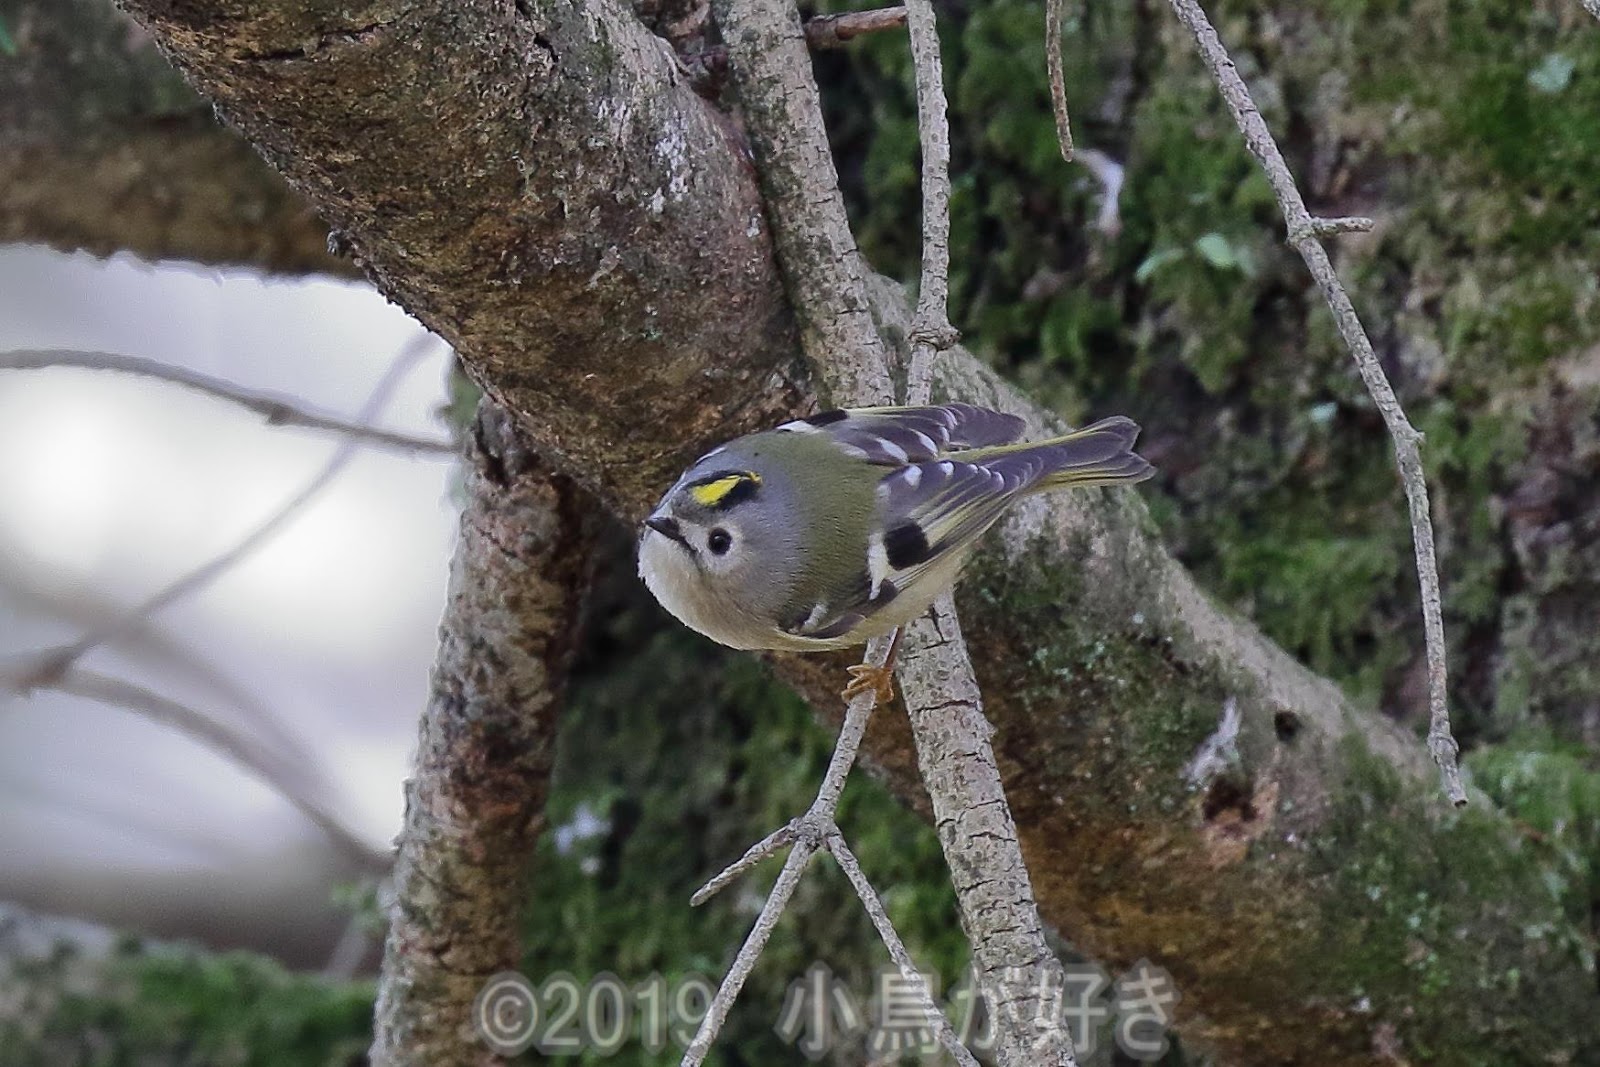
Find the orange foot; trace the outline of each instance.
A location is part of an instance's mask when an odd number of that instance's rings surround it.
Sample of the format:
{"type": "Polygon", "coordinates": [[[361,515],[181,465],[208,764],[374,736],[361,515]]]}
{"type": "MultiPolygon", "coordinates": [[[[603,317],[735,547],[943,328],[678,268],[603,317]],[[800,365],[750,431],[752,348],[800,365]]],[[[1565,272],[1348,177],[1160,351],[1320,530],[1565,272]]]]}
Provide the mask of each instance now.
{"type": "Polygon", "coordinates": [[[842,697],[848,701],[868,692],[875,692],[877,705],[889,705],[894,700],[893,667],[889,665],[878,667],[865,664],[858,664],[847,668],[852,680],[841,693],[842,697]]]}

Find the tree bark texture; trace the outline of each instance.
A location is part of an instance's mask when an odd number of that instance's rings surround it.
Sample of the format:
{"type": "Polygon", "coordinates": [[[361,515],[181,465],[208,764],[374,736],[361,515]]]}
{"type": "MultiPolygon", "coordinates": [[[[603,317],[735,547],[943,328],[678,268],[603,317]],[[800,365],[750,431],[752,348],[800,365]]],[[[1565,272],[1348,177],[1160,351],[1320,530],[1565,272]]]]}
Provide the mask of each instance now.
{"type": "Polygon", "coordinates": [[[551,473],[528,450],[507,414],[488,401],[481,405],[467,461],[467,503],[461,522],[428,706],[423,715],[397,864],[372,1051],[373,1062],[385,1066],[503,1063],[475,1034],[472,1016],[474,999],[491,976],[516,968],[520,960],[519,918],[530,896],[529,860],[543,823],[560,697],[577,639],[591,561],[593,506],[568,479],[551,473]]]}
{"type": "MultiPolygon", "coordinates": [[[[1577,1058],[1593,1052],[1596,994],[1585,934],[1540,879],[1526,840],[1481,805],[1460,816],[1441,810],[1420,741],[1351,706],[1342,694],[1206,597],[1164,550],[1136,493],[1089,491],[1036,499],[1011,519],[960,589],[961,610],[1026,857],[1046,919],[1108,962],[1148,957],[1175,973],[1190,1034],[1250,1063],[1366,1063],[1393,1039],[1439,1063],[1577,1058]],[[1220,768],[1190,781],[1191,761],[1219,732],[1230,700],[1241,716],[1238,736],[1218,745],[1220,768]]],[[[519,418],[543,455],[625,517],[638,518],[691,456],[724,436],[773,422],[814,402],[775,269],[748,155],[728,121],[690,91],[668,51],[617,5],[465,0],[446,5],[130,0],[127,4],[199,88],[342,233],[376,283],[456,344],[473,374],[519,418]]],[[[1038,433],[1054,422],[978,362],[957,350],[941,358],[938,392],[1024,414],[1038,433]]],[[[905,721],[879,714],[868,747],[900,795],[926,806],[905,721]]],[[[780,670],[826,710],[836,707],[838,665],[825,658],[783,660],[780,670]]],[[[876,282],[873,309],[888,336],[903,342],[908,310],[896,285],[876,282]]]]}
{"type": "Polygon", "coordinates": [[[649,33],[625,6],[474,2],[461,4],[158,2],[126,5],[154,34],[178,67],[320,212],[375,283],[463,353],[463,363],[487,391],[533,424],[541,449],[613,506],[657,493],[683,465],[694,442],[725,435],[747,420],[772,421],[799,404],[794,330],[772,261],[753,169],[731,123],[694,94],[667,43],[649,33]]]}
{"type": "Polygon", "coordinates": [[[149,260],[186,259],[209,263],[249,265],[271,271],[354,274],[353,265],[327,252],[327,230],[305,199],[292,191],[244,140],[215,120],[211,106],[190,89],[163,58],[148,34],[104,0],[0,0],[0,17],[16,47],[15,56],[0,55],[0,241],[25,241],[104,255],[127,250],[149,260]]]}

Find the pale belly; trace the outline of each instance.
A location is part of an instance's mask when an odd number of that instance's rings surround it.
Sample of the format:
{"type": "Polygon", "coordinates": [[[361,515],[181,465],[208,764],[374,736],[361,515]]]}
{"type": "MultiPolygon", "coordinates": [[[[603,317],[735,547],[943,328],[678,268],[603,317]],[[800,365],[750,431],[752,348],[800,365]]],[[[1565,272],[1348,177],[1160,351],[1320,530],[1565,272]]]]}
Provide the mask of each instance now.
{"type": "Polygon", "coordinates": [[[674,568],[663,566],[665,553],[678,550],[662,538],[646,538],[639,555],[641,577],[663,607],[686,626],[720,644],[736,649],[814,652],[857,647],[921,616],[938,596],[954,583],[971,550],[953,554],[900,590],[896,597],[866,618],[859,628],[836,638],[822,640],[789,634],[766,619],[753,615],[731,602],[713,602],[705,596],[705,587],[694,581],[676,580],[674,568]]]}

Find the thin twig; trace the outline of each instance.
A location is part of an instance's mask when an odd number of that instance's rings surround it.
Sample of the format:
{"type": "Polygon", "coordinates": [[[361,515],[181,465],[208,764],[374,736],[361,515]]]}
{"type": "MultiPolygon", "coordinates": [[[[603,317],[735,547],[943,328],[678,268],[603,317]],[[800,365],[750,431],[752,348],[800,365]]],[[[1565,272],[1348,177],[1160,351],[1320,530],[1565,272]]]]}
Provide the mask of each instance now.
{"type": "Polygon", "coordinates": [[[957,1062],[965,1067],[977,1067],[977,1060],[962,1043],[948,1019],[935,1003],[925,980],[893,926],[881,898],[863,872],[857,859],[840,832],[829,836],[825,843],[856,892],[895,964],[906,979],[914,985],[920,995],[921,1006],[941,1043],[957,1062]]]}
{"type": "Polygon", "coordinates": [[[269,426],[290,426],[337,434],[409,454],[455,456],[459,450],[453,442],[439,438],[428,438],[380,429],[316,411],[295,400],[252,390],[204,373],[140,357],[108,352],[60,349],[18,349],[0,353],[0,369],[23,370],[62,368],[112,372],[154,379],[173,384],[237,405],[260,415],[269,426]]]}
{"type": "Polygon", "coordinates": [[[1425,476],[1418,445],[1423,436],[1412,427],[1384,373],[1370,341],[1319,237],[1328,234],[1363,228],[1367,220],[1331,220],[1312,217],[1278,147],[1220,38],[1196,0],[1169,0],[1178,17],[1191,31],[1249,148],[1263,168],[1286,219],[1288,241],[1302,257],[1329,305],[1336,325],[1393,440],[1398,468],[1409,507],[1424,618],[1430,701],[1429,749],[1440,771],[1445,791],[1456,807],[1468,803],[1457,762],[1458,747],[1452,735],[1447,702],[1446,669],[1440,588],[1425,476]]]}
{"type": "MultiPolygon", "coordinates": [[[[358,440],[346,438],[322,468],[293,498],[232,547],[167,586],[119,619],[68,644],[32,655],[32,667],[18,672],[18,689],[25,690],[50,683],[89,651],[130,631],[151,615],[206,586],[268,541],[341,472],[361,447],[358,440]]],[[[357,422],[367,423],[380,411],[402,379],[434,343],[431,335],[421,335],[403,346],[363,406],[357,422]]]]}
{"type": "MultiPolygon", "coordinates": [[[[683,1067],[694,1067],[702,1063],[747,978],[813,854],[838,829],[834,821],[839,800],[877,702],[876,694],[870,691],[854,697],[848,705],[832,757],[811,807],[806,813],[764,839],[694,895],[694,903],[702,902],[752,865],[776,851],[775,842],[786,840],[794,846],[749,935],[722,983],[682,1061],[683,1067]]],[[[880,637],[869,643],[862,663],[881,667],[887,661],[893,637],[880,637]]]]}
{"type": "Polygon", "coordinates": [[[799,834],[800,820],[796,819],[774,831],[765,838],[753,845],[737,860],[708,881],[690,897],[691,906],[702,905],[750,869],[794,842],[799,834]]]}
{"type": "Polygon", "coordinates": [[[1064,0],[1046,0],[1046,31],[1045,48],[1054,115],[1059,148],[1064,161],[1071,162],[1074,156],[1074,146],[1064,80],[1062,52],[1062,31],[1064,0]]]}
{"type": "MultiPolygon", "coordinates": [[[[367,843],[345,825],[324,796],[328,788],[320,779],[314,755],[306,752],[277,755],[222,722],[187,705],[129,681],[81,668],[71,668],[49,683],[48,688],[69,695],[128,710],[148,720],[171,727],[230,760],[270,786],[325,833],[334,844],[366,870],[380,871],[388,869],[390,856],[367,843]]],[[[0,676],[0,685],[9,680],[0,676]]]]}
{"type": "MultiPolygon", "coordinates": [[[[982,710],[982,697],[960,629],[952,594],[947,590],[936,601],[931,612],[909,626],[906,654],[900,658],[899,671],[923,777],[928,786],[941,841],[948,858],[962,916],[998,1035],[997,1055],[1002,1067],[1073,1067],[1076,1061],[1069,1032],[1044,1010],[1039,990],[1065,982],[1059,961],[1048,948],[982,710]]],[[[935,17],[931,0],[909,0],[909,31],[916,76],[919,131],[923,161],[923,252],[918,304],[910,336],[912,351],[905,403],[918,406],[929,401],[936,355],[956,342],[956,332],[948,321],[949,211],[949,132],[935,17]]]]}
{"type": "Polygon", "coordinates": [[[816,844],[801,840],[791,851],[779,876],[767,897],[760,914],[724,978],[682,1060],[682,1067],[699,1067],[704,1061],[731,1008],[798,885],[805,868],[815,853],[816,844]]]}
{"type": "Polygon", "coordinates": [[[906,390],[906,404],[926,404],[932,390],[933,364],[937,354],[955,344],[960,336],[948,320],[949,218],[950,188],[949,170],[950,150],[946,100],[942,82],[943,70],[934,11],[930,0],[909,0],[908,23],[914,66],[922,161],[923,243],[918,303],[910,338],[912,348],[906,390]]]}
{"type": "Polygon", "coordinates": [[[813,16],[804,22],[803,31],[808,46],[814,49],[834,49],[842,47],[848,41],[863,34],[901,28],[906,24],[906,7],[899,6],[872,10],[813,16]]]}

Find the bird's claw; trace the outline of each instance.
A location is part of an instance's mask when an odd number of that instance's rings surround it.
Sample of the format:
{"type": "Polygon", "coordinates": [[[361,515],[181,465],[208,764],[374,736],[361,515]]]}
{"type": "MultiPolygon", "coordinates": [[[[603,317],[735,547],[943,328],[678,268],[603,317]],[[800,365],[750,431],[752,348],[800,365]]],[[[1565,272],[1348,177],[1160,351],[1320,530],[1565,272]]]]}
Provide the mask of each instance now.
{"type": "Polygon", "coordinates": [[[841,693],[844,699],[849,701],[868,692],[874,692],[877,705],[889,705],[894,700],[893,669],[888,666],[875,666],[867,664],[858,664],[847,668],[852,680],[841,693]]]}

